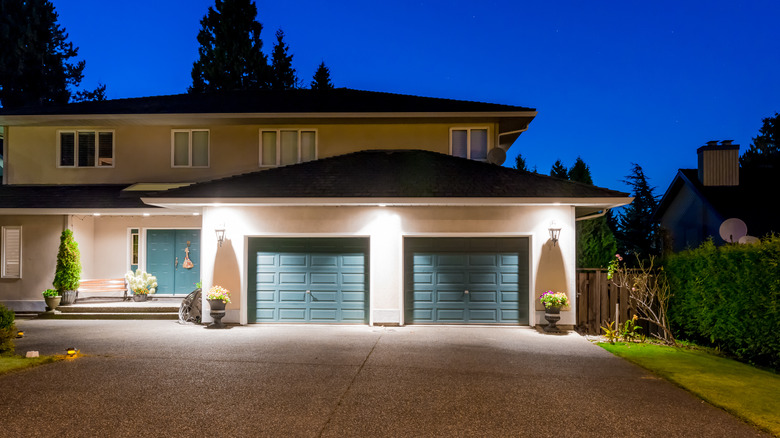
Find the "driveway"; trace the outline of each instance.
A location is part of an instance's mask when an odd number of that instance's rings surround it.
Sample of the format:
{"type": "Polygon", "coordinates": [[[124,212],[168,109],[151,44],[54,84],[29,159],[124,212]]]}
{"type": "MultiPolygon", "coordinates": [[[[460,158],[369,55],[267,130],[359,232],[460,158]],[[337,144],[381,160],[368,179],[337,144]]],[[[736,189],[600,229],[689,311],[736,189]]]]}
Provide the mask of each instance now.
{"type": "Polygon", "coordinates": [[[36,349],[42,354],[62,353],[67,346],[78,347],[85,356],[0,377],[0,436],[299,436],[303,437],[386,436],[526,436],[533,437],[590,436],[673,437],[762,436],[759,432],[732,416],[610,354],[577,335],[547,336],[529,328],[408,326],[400,328],[307,325],[293,326],[253,326],[214,330],[167,321],[28,320],[16,322],[26,337],[17,340],[17,353],[36,349]]]}

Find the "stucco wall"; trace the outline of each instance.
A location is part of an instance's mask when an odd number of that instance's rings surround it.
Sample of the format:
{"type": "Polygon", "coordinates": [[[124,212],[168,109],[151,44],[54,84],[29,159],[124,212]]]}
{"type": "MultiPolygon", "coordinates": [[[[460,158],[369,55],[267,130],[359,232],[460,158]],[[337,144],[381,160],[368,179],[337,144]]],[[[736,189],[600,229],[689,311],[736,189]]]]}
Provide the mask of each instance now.
{"type": "Polygon", "coordinates": [[[66,225],[67,218],[63,216],[0,216],[0,226],[22,226],[22,279],[10,279],[0,278],[0,301],[32,301],[39,302],[42,311],[43,305],[42,291],[51,287],[54,276],[60,234],[66,225]]]}
{"type": "MultiPolygon", "coordinates": [[[[571,309],[576,308],[574,214],[573,208],[568,206],[544,207],[426,207],[345,207],[209,207],[204,209],[202,236],[202,275],[204,289],[218,283],[234,292],[234,301],[228,305],[227,321],[246,323],[246,245],[249,237],[270,236],[311,237],[340,236],[365,236],[370,238],[370,323],[403,323],[403,238],[407,236],[459,237],[530,236],[530,281],[529,312],[532,326],[543,319],[543,309],[537,306],[537,296],[549,289],[566,292],[572,300],[571,309]],[[560,241],[554,248],[550,242],[548,229],[552,220],[562,228],[560,241]],[[227,241],[221,248],[217,247],[214,230],[218,224],[225,224],[227,241]]],[[[574,324],[576,315],[570,310],[563,310],[561,324],[574,324]]]]}
{"type": "MultiPolygon", "coordinates": [[[[186,182],[207,180],[218,177],[259,170],[259,129],[313,129],[317,131],[318,157],[322,158],[367,149],[424,149],[449,154],[449,128],[464,125],[456,123],[381,123],[351,122],[347,123],[317,123],[294,125],[221,125],[197,124],[185,126],[91,126],[9,127],[5,153],[9,166],[6,170],[8,184],[73,184],[86,183],[186,182]],[[76,129],[114,129],[114,146],[115,168],[57,168],[57,131],[76,129]],[[171,168],[171,129],[210,129],[210,166],[206,168],[171,168]]],[[[477,123],[466,126],[488,126],[492,136],[495,136],[495,123],[477,123]]],[[[495,143],[491,137],[489,146],[495,143]]]]}

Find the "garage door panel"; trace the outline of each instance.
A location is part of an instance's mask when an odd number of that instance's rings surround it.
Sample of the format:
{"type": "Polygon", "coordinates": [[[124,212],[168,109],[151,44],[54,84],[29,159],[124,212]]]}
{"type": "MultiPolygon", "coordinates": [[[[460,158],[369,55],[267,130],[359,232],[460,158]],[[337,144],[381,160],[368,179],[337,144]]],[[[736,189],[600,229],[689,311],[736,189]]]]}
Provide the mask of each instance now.
{"type": "Polygon", "coordinates": [[[362,238],[252,238],[249,245],[250,272],[248,297],[250,321],[304,322],[308,321],[325,322],[349,321],[354,322],[367,322],[368,308],[368,296],[367,292],[368,276],[366,271],[368,247],[368,239],[362,238]]]}
{"type": "Polygon", "coordinates": [[[499,323],[528,324],[528,289],[530,282],[528,272],[528,238],[405,238],[404,245],[406,322],[480,323],[499,323]]]}

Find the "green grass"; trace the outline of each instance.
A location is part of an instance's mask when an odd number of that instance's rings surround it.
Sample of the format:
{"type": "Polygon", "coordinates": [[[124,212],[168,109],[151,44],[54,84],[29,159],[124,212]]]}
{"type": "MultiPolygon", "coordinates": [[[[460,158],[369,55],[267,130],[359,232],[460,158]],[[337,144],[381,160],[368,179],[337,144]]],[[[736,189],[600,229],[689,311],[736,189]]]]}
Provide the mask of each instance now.
{"type": "Polygon", "coordinates": [[[43,356],[36,358],[27,358],[19,356],[0,356],[0,375],[2,375],[14,371],[36,366],[57,361],[62,359],[62,356],[43,356]]]}
{"type": "Polygon", "coordinates": [[[620,357],[624,358],[676,384],[712,404],[722,408],[744,420],[780,437],[780,375],[700,350],[677,348],[653,344],[600,343],[601,347],[620,357]]]}

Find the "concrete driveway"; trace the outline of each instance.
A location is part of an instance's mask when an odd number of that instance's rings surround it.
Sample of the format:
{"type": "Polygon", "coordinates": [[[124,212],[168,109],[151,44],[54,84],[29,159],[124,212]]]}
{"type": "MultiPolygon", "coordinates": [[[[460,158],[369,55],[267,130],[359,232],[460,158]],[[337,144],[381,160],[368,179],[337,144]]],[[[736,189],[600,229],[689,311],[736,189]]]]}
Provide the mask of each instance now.
{"type": "Polygon", "coordinates": [[[167,321],[30,320],[17,322],[26,335],[17,341],[17,351],[38,350],[42,354],[62,353],[67,346],[80,348],[85,357],[0,376],[0,436],[299,436],[303,437],[384,436],[506,436],[559,437],[563,436],[708,437],[762,436],[743,422],[597,347],[576,334],[561,336],[542,335],[529,328],[431,327],[415,326],[388,328],[357,326],[253,326],[214,330],[167,321]]]}

